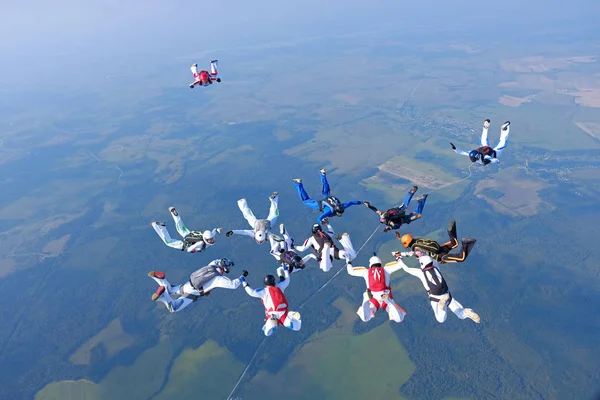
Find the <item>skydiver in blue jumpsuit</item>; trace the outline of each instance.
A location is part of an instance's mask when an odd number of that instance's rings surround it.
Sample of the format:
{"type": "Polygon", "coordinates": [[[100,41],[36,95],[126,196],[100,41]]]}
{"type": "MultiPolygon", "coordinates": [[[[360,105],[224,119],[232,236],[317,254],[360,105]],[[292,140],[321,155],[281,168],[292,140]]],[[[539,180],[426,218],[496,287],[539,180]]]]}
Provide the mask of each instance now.
{"type": "Polygon", "coordinates": [[[330,187],[327,180],[325,169],[321,168],[320,171],[320,177],[322,185],[322,200],[312,200],[305,190],[301,178],[296,178],[292,180],[299,196],[303,204],[322,213],[317,219],[317,223],[323,223],[323,219],[327,224],[327,218],[333,216],[340,216],[344,213],[345,209],[351,206],[363,204],[363,201],[356,200],[343,203],[337,198],[330,195],[330,187]]]}

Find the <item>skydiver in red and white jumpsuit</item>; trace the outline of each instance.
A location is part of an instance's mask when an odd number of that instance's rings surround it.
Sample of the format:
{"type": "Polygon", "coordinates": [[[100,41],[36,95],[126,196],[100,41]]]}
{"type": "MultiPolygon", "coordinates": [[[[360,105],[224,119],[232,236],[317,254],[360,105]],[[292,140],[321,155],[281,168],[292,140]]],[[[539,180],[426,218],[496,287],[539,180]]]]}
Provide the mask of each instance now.
{"type": "Polygon", "coordinates": [[[248,295],[253,297],[260,298],[264,306],[266,315],[265,322],[263,329],[265,336],[270,336],[277,328],[280,325],[292,330],[297,331],[301,330],[301,317],[299,312],[289,311],[287,300],[283,292],[289,284],[290,277],[288,267],[284,266],[284,280],[277,283],[274,275],[267,275],[264,280],[265,288],[253,289],[246,283],[244,277],[240,277],[243,286],[248,295]]]}
{"type": "Polygon", "coordinates": [[[357,313],[363,322],[367,322],[374,317],[376,312],[381,308],[387,312],[390,320],[397,322],[402,322],[406,313],[403,309],[394,302],[391,290],[390,281],[390,275],[395,272],[403,268],[404,264],[401,261],[387,264],[383,266],[380,257],[374,256],[369,259],[369,268],[362,267],[353,267],[349,261],[347,264],[347,273],[353,276],[362,277],[365,281],[367,285],[367,289],[363,296],[363,302],[357,311],[357,313]]]}
{"type": "Polygon", "coordinates": [[[217,78],[218,72],[218,60],[212,60],[210,64],[210,72],[205,70],[198,71],[198,66],[196,63],[191,66],[191,71],[193,75],[195,80],[189,87],[193,89],[195,85],[207,86],[212,84],[214,80],[221,83],[221,78],[217,78]]]}

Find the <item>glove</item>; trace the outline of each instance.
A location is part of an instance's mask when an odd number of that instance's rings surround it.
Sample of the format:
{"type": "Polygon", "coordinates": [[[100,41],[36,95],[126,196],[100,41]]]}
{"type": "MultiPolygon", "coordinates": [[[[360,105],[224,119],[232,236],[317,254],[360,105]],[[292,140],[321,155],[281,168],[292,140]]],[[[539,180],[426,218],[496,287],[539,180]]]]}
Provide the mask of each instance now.
{"type": "Polygon", "coordinates": [[[383,232],[387,232],[391,230],[392,228],[388,226],[386,226],[383,230],[383,232]]]}
{"type": "Polygon", "coordinates": [[[242,273],[243,277],[247,277],[249,273],[248,272],[247,270],[243,270],[242,273]]]}
{"type": "Polygon", "coordinates": [[[216,228],[217,233],[219,233],[220,234],[222,230],[222,228],[216,228]]]}
{"type": "Polygon", "coordinates": [[[284,271],[289,271],[289,269],[288,265],[284,265],[284,271]]]}
{"type": "Polygon", "coordinates": [[[247,282],[246,281],[244,275],[243,275],[239,277],[239,281],[243,283],[247,282]]]}
{"type": "Polygon", "coordinates": [[[371,206],[370,205],[370,202],[366,201],[365,201],[361,204],[363,204],[367,207],[371,206]]]}
{"type": "Polygon", "coordinates": [[[401,239],[401,236],[399,232],[396,232],[395,234],[396,238],[401,239]]]}
{"type": "Polygon", "coordinates": [[[328,218],[323,218],[321,223],[324,225],[328,225],[329,223],[328,218]]]}
{"type": "Polygon", "coordinates": [[[363,201],[358,201],[358,205],[365,204],[365,202],[363,201]]]}
{"type": "Polygon", "coordinates": [[[233,235],[233,231],[228,231],[227,233],[226,231],[226,236],[229,237],[233,235]]]}
{"type": "Polygon", "coordinates": [[[451,146],[453,150],[456,150],[456,146],[452,143],[450,143],[451,146]]]}

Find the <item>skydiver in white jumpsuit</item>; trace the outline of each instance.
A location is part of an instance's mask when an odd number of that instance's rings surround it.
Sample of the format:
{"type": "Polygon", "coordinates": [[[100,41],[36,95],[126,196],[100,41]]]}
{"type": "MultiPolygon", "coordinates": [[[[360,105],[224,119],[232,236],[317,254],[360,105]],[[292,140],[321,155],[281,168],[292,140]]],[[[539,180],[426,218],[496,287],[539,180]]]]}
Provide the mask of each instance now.
{"type": "Polygon", "coordinates": [[[488,130],[491,121],[487,118],[484,122],[481,139],[481,147],[468,152],[456,148],[454,144],[450,143],[453,150],[458,154],[468,156],[472,162],[478,163],[482,165],[486,165],[490,163],[501,163],[498,158],[507,145],[510,128],[510,122],[506,121],[501,127],[501,133],[499,141],[495,147],[491,148],[488,143],[488,130]]]}
{"type": "Polygon", "coordinates": [[[446,282],[437,265],[431,257],[420,252],[416,252],[418,256],[419,263],[421,268],[410,268],[401,261],[402,257],[399,253],[395,253],[396,258],[398,263],[404,271],[420,279],[428,295],[436,319],[440,324],[446,321],[448,308],[460,319],[464,319],[469,318],[475,322],[480,324],[480,316],[469,308],[465,308],[456,300],[452,296],[449,290],[446,282]]]}
{"type": "Polygon", "coordinates": [[[324,272],[328,272],[332,267],[332,259],[343,259],[350,261],[356,257],[356,253],[353,247],[349,234],[345,233],[335,237],[342,246],[343,250],[338,249],[334,243],[332,238],[335,234],[329,221],[325,218],[322,223],[327,224],[325,233],[319,224],[314,224],[312,228],[312,236],[306,239],[302,245],[294,247],[297,251],[302,252],[311,247],[314,249],[316,259],[320,267],[324,272]]]}
{"type": "Polygon", "coordinates": [[[254,238],[257,244],[262,244],[267,238],[272,226],[276,221],[279,215],[278,204],[278,192],[273,192],[269,199],[271,203],[268,216],[266,219],[257,219],[249,207],[246,198],[238,200],[238,206],[244,217],[253,230],[231,230],[226,233],[227,238],[234,234],[239,235],[246,235],[254,238]]]}
{"type": "Polygon", "coordinates": [[[241,277],[233,280],[226,277],[234,263],[225,258],[214,260],[206,266],[199,269],[190,275],[190,279],[185,284],[173,286],[167,279],[165,272],[153,271],[148,272],[148,276],[157,282],[159,286],[158,290],[152,296],[153,301],[161,301],[167,308],[172,313],[180,311],[193,302],[204,296],[209,296],[212,290],[216,288],[233,289],[237,289],[248,273],[245,269],[241,277]],[[178,298],[174,300],[172,296],[177,296],[178,298]]]}
{"type": "Polygon", "coordinates": [[[390,275],[398,270],[402,269],[403,264],[400,262],[389,263],[383,266],[380,257],[374,256],[369,259],[369,268],[361,267],[354,267],[349,261],[346,266],[348,274],[352,276],[362,277],[366,281],[367,289],[363,295],[363,304],[358,308],[357,313],[363,322],[367,322],[373,318],[378,310],[382,307],[388,314],[389,320],[394,321],[398,323],[402,322],[406,314],[404,310],[394,302],[391,289],[390,280],[390,275]]]}
{"type": "Polygon", "coordinates": [[[212,230],[205,230],[204,232],[196,231],[190,231],[184,224],[178,213],[174,207],[170,207],[169,210],[175,223],[177,231],[184,240],[177,240],[172,238],[168,231],[164,222],[152,222],[151,225],[167,246],[191,253],[202,252],[208,247],[214,245],[216,234],[221,232],[222,228],[217,228],[212,230]]]}
{"type": "Polygon", "coordinates": [[[289,272],[286,265],[284,268],[284,280],[277,283],[274,275],[267,275],[264,280],[265,288],[253,289],[248,285],[243,277],[240,278],[247,294],[253,297],[260,299],[265,309],[265,323],[262,328],[265,336],[269,336],[281,325],[294,331],[299,331],[301,328],[301,316],[299,312],[289,311],[287,299],[283,293],[289,284],[290,278],[289,272]]]}

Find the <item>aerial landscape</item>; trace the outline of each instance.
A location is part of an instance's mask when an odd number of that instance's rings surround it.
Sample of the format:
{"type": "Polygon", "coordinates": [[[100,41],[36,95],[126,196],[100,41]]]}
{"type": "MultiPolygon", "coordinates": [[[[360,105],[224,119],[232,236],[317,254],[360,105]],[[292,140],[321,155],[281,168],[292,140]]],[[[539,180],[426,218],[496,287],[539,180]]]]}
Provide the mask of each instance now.
{"type": "MultiPolygon", "coordinates": [[[[4,294],[0,314],[0,399],[70,400],[203,398],[210,399],[600,399],[600,248],[596,243],[600,218],[600,32],[596,22],[600,4],[584,0],[565,6],[557,0],[484,4],[470,0],[455,4],[432,0],[416,3],[340,1],[287,4],[276,1],[204,3],[192,7],[183,2],[78,2],[63,0],[50,11],[26,4],[0,5],[0,38],[7,60],[0,82],[0,288],[4,294]],[[333,195],[344,201],[367,201],[383,211],[399,204],[414,184],[418,195],[429,194],[421,217],[397,231],[445,243],[448,223],[455,219],[459,238],[478,239],[466,261],[439,267],[455,299],[478,313],[481,323],[450,314],[444,323],[437,322],[422,284],[401,269],[390,277],[394,300],[407,313],[401,324],[390,320],[382,309],[367,323],[357,317],[366,283],[348,274],[343,260],[333,260],[333,269],[324,273],[313,260],[292,276],[285,294],[291,308],[303,315],[299,332],[280,328],[270,337],[263,335],[264,307],[242,289],[217,289],[176,314],[150,297],[158,288],[147,272],[163,270],[171,283],[187,282],[192,272],[221,257],[235,261],[229,277],[234,280],[247,270],[246,282],[255,289],[279,267],[265,244],[226,231],[249,228],[236,202],[245,197],[258,219],[267,217],[270,194],[279,192],[279,216],[272,230],[277,235],[282,222],[298,246],[308,237],[320,213],[302,205],[291,179],[302,177],[306,191],[317,198],[321,190],[319,168],[325,168],[333,195]],[[221,227],[213,245],[196,254],[166,247],[150,224],[162,220],[175,238],[176,231],[168,209],[175,206],[188,228],[203,231],[221,227]],[[489,143],[497,143],[503,122],[510,121],[510,138],[497,164],[481,165],[453,152],[451,144],[468,151],[479,147],[482,124],[490,118],[489,143]],[[206,69],[218,58],[221,83],[190,89],[192,63],[206,69]]],[[[329,219],[337,235],[347,231],[358,254],[352,265],[366,267],[375,252],[386,264],[394,261],[393,251],[407,251],[392,231],[384,232],[377,215],[360,203],[329,219]]],[[[408,267],[419,267],[415,257],[403,258],[408,267]]]]}

